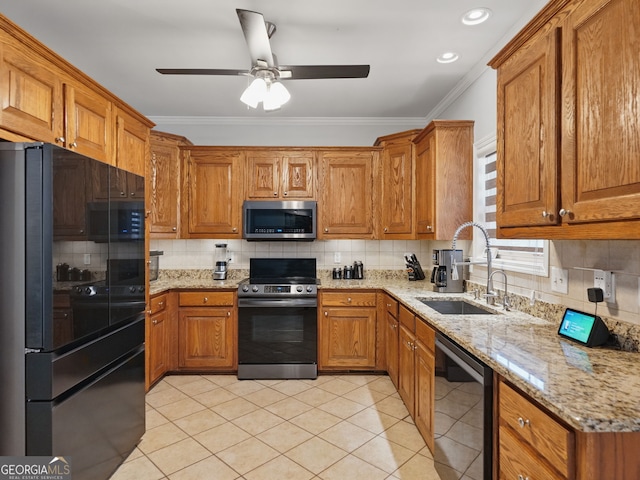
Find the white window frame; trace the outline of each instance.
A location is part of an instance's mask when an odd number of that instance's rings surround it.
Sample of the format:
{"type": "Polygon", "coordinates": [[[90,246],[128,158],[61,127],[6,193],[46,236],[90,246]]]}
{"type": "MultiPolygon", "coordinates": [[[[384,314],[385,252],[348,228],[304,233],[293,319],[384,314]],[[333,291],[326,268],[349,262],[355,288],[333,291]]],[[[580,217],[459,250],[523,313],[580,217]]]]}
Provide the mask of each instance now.
{"type": "MultiPolygon", "coordinates": [[[[549,240],[533,240],[499,239],[490,236],[490,243],[495,256],[497,248],[497,256],[492,257],[492,267],[510,271],[545,277],[549,277],[549,240]],[[500,248],[507,246],[513,248],[508,250],[500,248]],[[527,250],[518,250],[517,247],[525,247],[527,250]]],[[[485,182],[490,178],[485,175],[486,158],[496,153],[496,135],[491,135],[480,140],[474,144],[475,157],[474,166],[474,221],[491,230],[496,230],[495,222],[488,222],[485,217],[486,213],[495,211],[495,207],[486,207],[486,195],[496,195],[495,188],[485,191],[485,182]]],[[[475,261],[486,260],[485,247],[485,238],[481,235],[474,235],[472,250],[475,261]]]]}

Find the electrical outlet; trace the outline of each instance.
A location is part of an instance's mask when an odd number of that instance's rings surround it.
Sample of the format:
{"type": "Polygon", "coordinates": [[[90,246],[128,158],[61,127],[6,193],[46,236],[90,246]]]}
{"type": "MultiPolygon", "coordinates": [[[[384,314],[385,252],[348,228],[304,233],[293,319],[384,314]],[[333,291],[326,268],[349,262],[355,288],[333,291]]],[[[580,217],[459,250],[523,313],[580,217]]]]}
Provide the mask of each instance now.
{"type": "Polygon", "coordinates": [[[551,289],[552,291],[564,294],[568,294],[568,270],[556,267],[552,267],[551,272],[551,289]]]}
{"type": "Polygon", "coordinates": [[[603,297],[606,302],[611,303],[615,303],[615,277],[613,273],[609,271],[595,270],[594,273],[594,287],[602,289],[603,293],[603,297]]]}
{"type": "Polygon", "coordinates": [[[334,263],[339,264],[341,263],[341,252],[334,252],[334,263]]]}

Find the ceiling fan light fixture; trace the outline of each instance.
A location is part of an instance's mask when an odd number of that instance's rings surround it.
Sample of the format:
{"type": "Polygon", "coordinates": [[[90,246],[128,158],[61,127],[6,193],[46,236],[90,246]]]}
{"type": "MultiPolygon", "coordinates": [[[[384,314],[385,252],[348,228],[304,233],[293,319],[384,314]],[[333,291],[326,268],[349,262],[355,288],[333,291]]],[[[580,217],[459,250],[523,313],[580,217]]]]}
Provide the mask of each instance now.
{"type": "Polygon", "coordinates": [[[492,11],[488,8],[482,7],[472,9],[467,12],[462,16],[461,20],[463,24],[471,26],[480,24],[486,21],[492,15],[492,11]]]}
{"type": "Polygon", "coordinates": [[[267,94],[267,85],[266,81],[262,78],[255,78],[251,83],[244,91],[240,98],[241,101],[247,105],[252,108],[257,108],[258,103],[260,103],[264,99],[267,94]]]}

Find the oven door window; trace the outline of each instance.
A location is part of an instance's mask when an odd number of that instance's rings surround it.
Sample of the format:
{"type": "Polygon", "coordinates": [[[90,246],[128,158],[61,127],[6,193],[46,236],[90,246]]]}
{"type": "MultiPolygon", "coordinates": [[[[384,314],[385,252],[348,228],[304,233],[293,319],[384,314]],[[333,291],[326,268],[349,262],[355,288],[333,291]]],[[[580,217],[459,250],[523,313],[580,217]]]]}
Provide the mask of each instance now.
{"type": "Polygon", "coordinates": [[[244,364],[275,364],[298,363],[316,363],[317,355],[317,332],[316,307],[280,307],[270,308],[244,307],[240,309],[239,330],[239,363],[244,364]]]}

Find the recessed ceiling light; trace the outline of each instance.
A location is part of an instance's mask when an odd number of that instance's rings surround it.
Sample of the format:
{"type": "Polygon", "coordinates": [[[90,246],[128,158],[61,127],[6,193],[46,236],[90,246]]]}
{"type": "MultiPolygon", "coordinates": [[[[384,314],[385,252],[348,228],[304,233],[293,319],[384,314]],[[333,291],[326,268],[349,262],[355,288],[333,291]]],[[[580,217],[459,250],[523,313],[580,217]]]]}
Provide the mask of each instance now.
{"type": "Polygon", "coordinates": [[[461,20],[463,24],[468,25],[477,25],[482,23],[486,21],[491,16],[492,12],[490,9],[482,7],[470,10],[463,15],[461,20]]]}
{"type": "Polygon", "coordinates": [[[459,59],[459,55],[457,53],[451,52],[447,52],[442,54],[435,60],[440,63],[451,63],[456,61],[459,59]]]}

